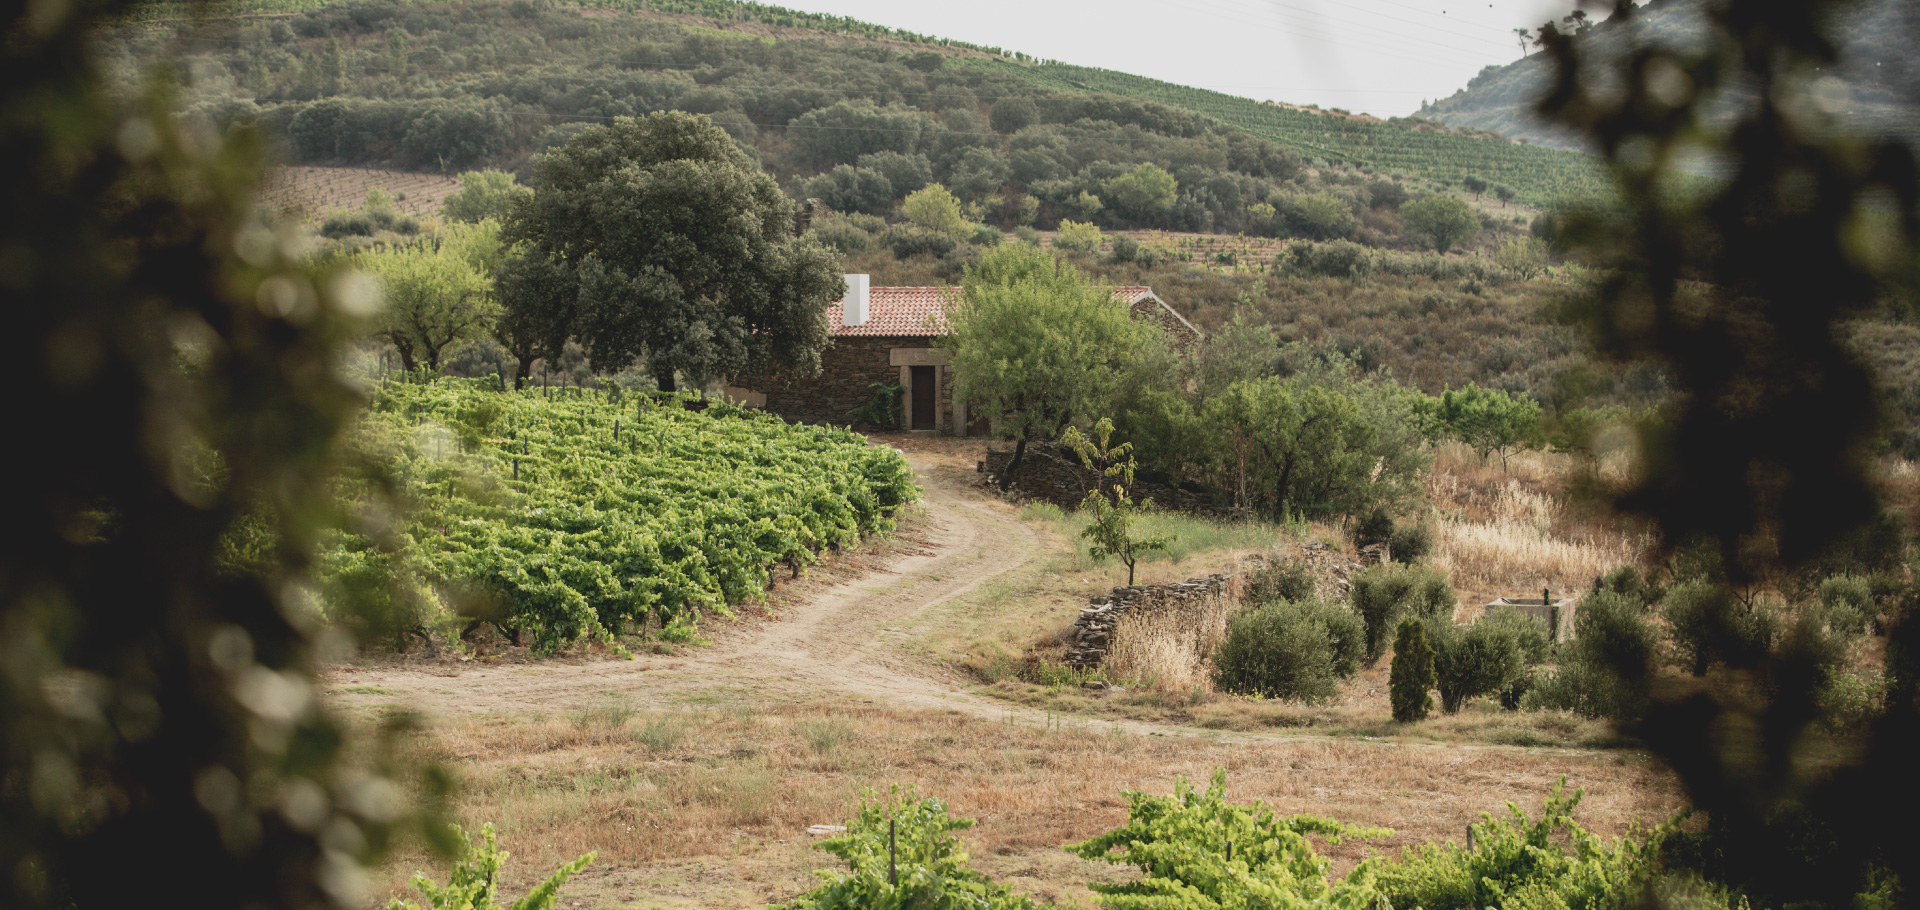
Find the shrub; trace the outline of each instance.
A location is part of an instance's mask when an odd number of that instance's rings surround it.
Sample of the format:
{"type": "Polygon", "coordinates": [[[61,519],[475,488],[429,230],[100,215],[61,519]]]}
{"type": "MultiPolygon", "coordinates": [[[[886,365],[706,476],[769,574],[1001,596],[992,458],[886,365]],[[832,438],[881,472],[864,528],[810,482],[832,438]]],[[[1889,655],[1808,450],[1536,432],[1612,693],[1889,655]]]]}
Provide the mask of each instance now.
{"type": "MultiPolygon", "coordinates": [[[[494,910],[509,906],[515,910],[549,910],[555,905],[558,890],[566,881],[586,868],[596,857],[596,853],[589,853],[559,868],[547,879],[519,900],[506,905],[496,902],[500,870],[510,855],[497,849],[494,825],[488,823],[482,827],[482,841],[475,845],[457,825],[452,829],[460,847],[446,886],[440,886],[424,875],[416,875],[409,884],[425,896],[427,910],[494,910]]],[[[420,905],[396,899],[388,903],[389,910],[420,910],[420,905]]]]}
{"type": "Polygon", "coordinates": [[[1433,530],[1426,524],[1413,522],[1401,523],[1394,520],[1384,507],[1375,509],[1353,529],[1352,540],[1357,549],[1387,542],[1391,558],[1396,562],[1413,563],[1425,557],[1432,550],[1433,530]]]}
{"type": "Polygon", "coordinates": [[[1456,713],[1472,698],[1500,693],[1528,669],[1519,641],[1511,628],[1503,624],[1478,622],[1458,627],[1446,618],[1428,617],[1425,621],[1428,640],[1434,652],[1435,685],[1440,693],[1442,710],[1449,714],[1456,713]]]}
{"type": "Polygon", "coordinates": [[[1290,247],[1286,261],[1292,270],[1304,274],[1340,278],[1354,277],[1368,271],[1373,258],[1365,246],[1346,240],[1336,240],[1328,243],[1296,244],[1290,247]]]}
{"type": "Polygon", "coordinates": [[[1697,677],[1705,675],[1711,664],[1717,661],[1738,667],[1752,666],[1769,650],[1775,637],[1777,618],[1762,602],[1740,603],[1727,587],[1707,581],[1694,581],[1673,587],[1660,602],[1660,613],[1666,624],[1673,663],[1697,677]]]}
{"type": "Polygon", "coordinates": [[[1384,507],[1377,507],[1363,519],[1355,524],[1351,536],[1352,541],[1356,548],[1364,548],[1381,543],[1390,543],[1395,526],[1394,520],[1384,507]]]}
{"type": "Polygon", "coordinates": [[[905,259],[920,253],[928,253],[937,258],[943,258],[953,253],[957,246],[956,242],[946,234],[910,227],[896,226],[888,229],[880,238],[880,242],[888,248],[897,259],[905,259]]]}
{"type": "Polygon", "coordinates": [[[1136,240],[1124,235],[1115,235],[1112,241],[1111,256],[1114,262],[1124,263],[1136,261],[1142,247],[1136,240]]]}
{"type": "Polygon", "coordinates": [[[965,218],[960,200],[940,184],[935,183],[926,186],[906,196],[902,204],[902,212],[909,222],[925,231],[942,235],[950,239],[960,237],[970,232],[971,226],[965,218]]]}
{"type": "Polygon", "coordinates": [[[1250,575],[1247,599],[1254,604],[1264,604],[1279,600],[1300,602],[1313,598],[1316,592],[1316,585],[1309,565],[1304,560],[1291,559],[1270,561],[1250,575]]]}
{"type": "Polygon", "coordinates": [[[458,176],[462,189],[447,196],[442,202],[442,215],[450,220],[468,223],[476,223],[487,218],[504,219],[513,208],[532,195],[531,189],[516,183],[512,174],[497,170],[466,171],[458,176]]]}
{"type": "Polygon", "coordinates": [[[1042,241],[1042,235],[1035,229],[1027,225],[1020,225],[1015,228],[1013,232],[1016,239],[1030,246],[1039,246],[1042,241]]]}
{"type": "Polygon", "coordinates": [[[845,255],[861,253],[871,249],[875,241],[874,235],[853,224],[845,217],[836,217],[815,225],[810,232],[815,239],[845,255]]]}
{"type": "Polygon", "coordinates": [[[999,230],[987,225],[975,225],[970,241],[974,245],[989,248],[997,246],[1005,240],[1004,234],[999,230]]]}
{"type": "Polygon", "coordinates": [[[1395,529],[1390,540],[1390,553],[1395,560],[1404,563],[1413,563],[1423,559],[1432,552],[1434,537],[1434,528],[1425,521],[1401,523],[1395,529]]]}
{"type": "Polygon", "coordinates": [[[1873,600],[1871,585],[1866,579],[1852,576],[1841,576],[1825,579],[1818,588],[1818,599],[1825,623],[1836,632],[1851,634],[1865,634],[1878,616],[1873,600]]]}
{"type": "Polygon", "coordinates": [[[860,229],[870,234],[878,235],[888,227],[887,221],[880,216],[864,213],[855,212],[836,215],[831,221],[844,223],[860,229]]]}
{"type": "Polygon", "coordinates": [[[1337,693],[1339,677],[1351,675],[1356,668],[1361,628],[1349,612],[1314,601],[1276,601],[1245,611],[1233,618],[1215,658],[1214,684],[1224,691],[1313,702],[1327,700],[1337,693]]]}
{"type": "Polygon", "coordinates": [[[1646,606],[1628,595],[1604,591],[1586,596],[1577,607],[1574,641],[1562,648],[1558,667],[1549,677],[1538,679],[1519,701],[1525,710],[1568,710],[1586,717],[1629,722],[1643,714],[1648,700],[1645,681],[1655,662],[1657,649],[1655,633],[1648,623],[1646,606]]]}
{"type": "Polygon", "coordinates": [[[1406,204],[1400,210],[1404,222],[1411,231],[1425,236],[1439,253],[1446,254],[1456,243],[1474,236],[1481,228],[1480,219],[1464,201],[1451,196],[1436,194],[1406,204]]]}
{"type": "Polygon", "coordinates": [[[1411,615],[1421,617],[1432,615],[1450,620],[1456,600],[1453,590],[1439,574],[1427,569],[1387,564],[1368,568],[1353,577],[1349,601],[1364,624],[1366,641],[1365,662],[1371,667],[1384,652],[1388,630],[1402,618],[1411,615]]]}
{"type": "Polygon", "coordinates": [[[827,880],[813,890],[780,907],[784,910],[834,910],[875,907],[976,908],[980,910],[1041,910],[1030,898],[1018,896],[968,867],[969,856],[953,832],[971,827],[974,820],[949,816],[945,804],[936,799],[917,799],[911,789],[895,789],[886,800],[868,798],[847,825],[847,833],[815,845],[845,862],[850,871],[821,874],[827,880]]]}
{"type": "Polygon", "coordinates": [[[1436,683],[1434,651],[1428,640],[1422,623],[1412,619],[1400,622],[1394,648],[1394,659],[1390,669],[1389,682],[1392,716],[1396,722],[1410,723],[1425,719],[1430,713],[1432,704],[1429,692],[1436,683]]]}
{"type": "Polygon", "coordinates": [[[1407,201],[1409,195],[1405,187],[1397,182],[1385,179],[1379,179],[1367,183],[1370,206],[1377,209],[1396,210],[1407,201]]]}
{"type": "Polygon", "coordinates": [[[1529,667],[1546,662],[1552,654],[1553,644],[1550,631],[1545,622],[1523,613],[1515,606],[1503,605],[1484,614],[1475,624],[1499,629],[1513,638],[1522,655],[1523,660],[1529,667]]]}
{"type": "Polygon", "coordinates": [[[1102,241],[1102,233],[1096,225],[1068,220],[1062,221],[1053,243],[1054,248],[1071,252],[1089,253],[1098,249],[1102,241]]]}
{"type": "Polygon", "coordinates": [[[355,212],[336,212],[327,216],[320,226],[319,233],[328,239],[339,239],[350,236],[372,236],[377,230],[368,216],[355,212]]]}
{"type": "Polygon", "coordinates": [[[1633,566],[1621,566],[1609,572],[1601,578],[1596,580],[1595,593],[1607,592],[1622,595],[1647,607],[1659,601],[1664,595],[1664,590],[1653,585],[1633,566]]]}

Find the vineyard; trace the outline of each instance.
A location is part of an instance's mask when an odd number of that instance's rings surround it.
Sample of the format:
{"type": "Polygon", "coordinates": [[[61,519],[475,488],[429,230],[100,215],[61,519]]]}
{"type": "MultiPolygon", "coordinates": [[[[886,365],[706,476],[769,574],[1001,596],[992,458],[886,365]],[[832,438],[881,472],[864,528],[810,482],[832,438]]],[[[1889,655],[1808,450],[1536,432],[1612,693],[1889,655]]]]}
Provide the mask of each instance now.
{"type": "Polygon", "coordinates": [[[381,189],[394,198],[396,207],[405,214],[420,217],[437,214],[445,198],[460,187],[453,176],[374,168],[293,166],[273,168],[267,172],[260,191],[260,202],[272,211],[298,213],[307,217],[318,218],[331,211],[356,209],[366,200],[369,189],[381,189]]]}
{"type": "Polygon", "coordinates": [[[1608,185],[1594,158],[1578,153],[1519,144],[1495,137],[1468,135],[1452,130],[1308,111],[1107,70],[1054,63],[1023,65],[1001,61],[969,60],[955,62],[1014,73],[1033,84],[1058,91],[1111,94],[1186,109],[1215,119],[1248,134],[1295,150],[1309,159],[1456,183],[1468,175],[1513,188],[1519,200],[1536,207],[1602,194],[1608,185]]]}
{"type": "MultiPolygon", "coordinates": [[[[621,396],[574,388],[561,395],[497,391],[491,381],[442,380],[429,384],[385,382],[373,391],[361,443],[388,465],[413,516],[398,554],[357,539],[341,539],[330,552],[328,574],[337,593],[351,597],[369,577],[425,590],[463,592],[492,606],[495,625],[541,650],[651,626],[678,638],[690,636],[701,609],[719,610],[760,597],[777,565],[796,572],[820,551],[891,529],[890,514],[919,495],[903,456],[846,430],[788,425],[774,418],[688,397],[621,396]]],[[[393,625],[405,635],[413,620],[397,609],[393,625]]]]}

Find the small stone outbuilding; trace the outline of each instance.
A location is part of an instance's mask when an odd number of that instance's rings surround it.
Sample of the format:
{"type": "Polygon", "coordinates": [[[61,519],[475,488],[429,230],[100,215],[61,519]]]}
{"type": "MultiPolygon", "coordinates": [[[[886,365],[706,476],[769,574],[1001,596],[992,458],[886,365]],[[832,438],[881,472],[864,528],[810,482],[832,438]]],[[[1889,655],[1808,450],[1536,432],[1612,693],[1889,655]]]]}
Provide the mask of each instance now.
{"type": "MultiPolygon", "coordinates": [[[[949,352],[936,344],[947,331],[946,307],[958,299],[959,287],[871,287],[868,275],[846,275],[847,295],[828,309],[830,344],[821,354],[821,372],[814,376],[782,375],[745,380],[748,387],[728,387],[728,396],[795,421],[844,425],[853,421],[852,413],[874,399],[876,382],[901,386],[899,425],[905,429],[956,435],[988,435],[989,421],[968,412],[964,402],[956,401],[949,352]]],[[[1135,318],[1154,319],[1179,349],[1188,349],[1204,335],[1147,286],[1115,287],[1115,298],[1128,303],[1135,318]]]]}

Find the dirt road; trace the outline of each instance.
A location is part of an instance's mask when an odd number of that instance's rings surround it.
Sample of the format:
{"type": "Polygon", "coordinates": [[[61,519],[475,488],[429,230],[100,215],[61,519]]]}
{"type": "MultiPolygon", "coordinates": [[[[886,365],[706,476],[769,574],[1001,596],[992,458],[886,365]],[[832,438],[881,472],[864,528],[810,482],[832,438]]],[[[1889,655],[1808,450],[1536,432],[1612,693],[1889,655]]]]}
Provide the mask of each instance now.
{"type": "Polygon", "coordinates": [[[918,532],[920,547],[893,556],[880,568],[853,580],[807,592],[778,610],[774,620],[731,624],[713,619],[704,629],[714,644],[690,649],[686,656],[642,656],[635,659],[492,664],[435,662],[394,666],[338,667],[328,674],[327,687],[342,703],[400,701],[432,715],[471,712],[544,712],[591,707],[615,697],[640,705],[663,705],[743,695],[764,699],[817,698],[830,692],[902,708],[950,708],[980,716],[1006,717],[1005,705],[967,694],[960,680],[904,650],[907,626],[966,596],[997,577],[1023,568],[1038,550],[1035,532],[1018,520],[1012,508],[974,492],[950,466],[931,464],[924,455],[911,455],[925,494],[918,532]]]}

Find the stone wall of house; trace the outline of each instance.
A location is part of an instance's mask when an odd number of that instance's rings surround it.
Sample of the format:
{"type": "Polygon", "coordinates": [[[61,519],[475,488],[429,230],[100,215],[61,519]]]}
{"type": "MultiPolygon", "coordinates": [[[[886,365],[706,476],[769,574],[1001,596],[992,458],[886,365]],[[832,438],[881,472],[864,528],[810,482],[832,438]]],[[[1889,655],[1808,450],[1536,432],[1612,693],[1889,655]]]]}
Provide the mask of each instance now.
{"type": "MultiPolygon", "coordinates": [[[[1011,488],[1023,496],[1070,508],[1078,506],[1100,480],[1098,473],[1087,469],[1074,454],[1052,443],[1030,443],[1011,488]]],[[[1151,498],[1157,506],[1184,511],[1207,511],[1206,503],[1194,493],[1165,485],[1138,481],[1134,489],[1135,500],[1151,498]]],[[[1004,474],[1013,454],[1010,448],[1006,450],[988,450],[985,462],[985,472],[994,483],[1004,474]]]]}
{"type": "Polygon", "coordinates": [[[1167,335],[1174,348],[1181,351],[1189,350],[1200,339],[1195,330],[1183,322],[1153,299],[1145,298],[1133,304],[1131,308],[1131,315],[1137,319],[1151,320],[1160,326],[1167,335]]]}
{"type": "MultiPolygon", "coordinates": [[[[897,348],[931,348],[930,338],[910,336],[838,336],[821,355],[821,373],[809,377],[787,373],[748,381],[747,386],[766,395],[766,409],[787,419],[806,423],[846,425],[854,420],[848,413],[865,405],[876,393],[872,383],[901,384],[901,368],[890,363],[890,352],[897,348]]],[[[942,430],[951,427],[952,387],[949,370],[939,370],[950,377],[940,385],[938,425],[942,430]]]]}

